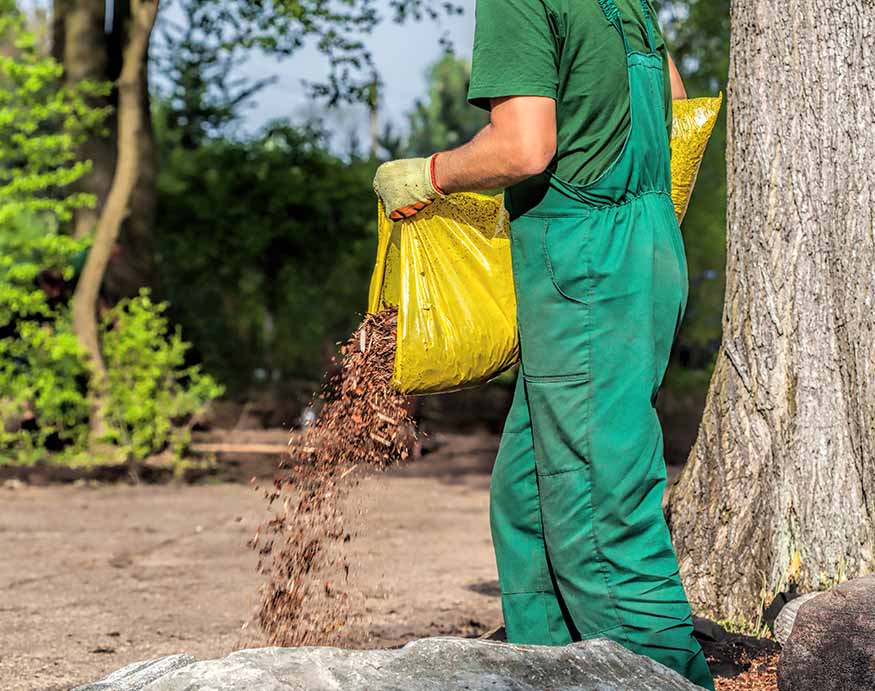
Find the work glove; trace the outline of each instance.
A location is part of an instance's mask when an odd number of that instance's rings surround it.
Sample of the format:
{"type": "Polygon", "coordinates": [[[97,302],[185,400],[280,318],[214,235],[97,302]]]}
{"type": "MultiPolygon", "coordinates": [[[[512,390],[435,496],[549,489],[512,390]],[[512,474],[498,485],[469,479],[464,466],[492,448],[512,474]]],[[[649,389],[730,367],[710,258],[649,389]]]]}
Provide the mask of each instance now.
{"type": "Polygon", "coordinates": [[[400,159],[384,163],[378,167],[373,183],[374,190],[382,201],[387,216],[393,220],[410,217],[438,198],[445,196],[434,182],[434,161],[437,153],[428,158],[420,158],[400,159]]]}

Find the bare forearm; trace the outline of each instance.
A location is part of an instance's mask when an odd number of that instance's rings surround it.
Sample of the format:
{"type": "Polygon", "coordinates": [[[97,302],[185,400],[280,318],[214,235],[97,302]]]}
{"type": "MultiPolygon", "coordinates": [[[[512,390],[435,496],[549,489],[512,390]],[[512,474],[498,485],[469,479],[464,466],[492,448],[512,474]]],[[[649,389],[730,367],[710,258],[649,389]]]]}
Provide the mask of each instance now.
{"type": "Polygon", "coordinates": [[[529,97],[510,99],[496,99],[493,104],[492,121],[469,142],[453,150],[440,153],[435,160],[435,182],[446,193],[482,190],[508,187],[543,171],[555,155],[555,104],[552,99],[529,97]]]}
{"type": "Polygon", "coordinates": [[[498,134],[495,127],[490,124],[485,127],[469,142],[453,150],[440,153],[435,162],[435,178],[438,185],[444,192],[449,193],[504,188],[515,184],[541,171],[536,170],[519,160],[518,152],[514,150],[513,144],[498,134]]]}

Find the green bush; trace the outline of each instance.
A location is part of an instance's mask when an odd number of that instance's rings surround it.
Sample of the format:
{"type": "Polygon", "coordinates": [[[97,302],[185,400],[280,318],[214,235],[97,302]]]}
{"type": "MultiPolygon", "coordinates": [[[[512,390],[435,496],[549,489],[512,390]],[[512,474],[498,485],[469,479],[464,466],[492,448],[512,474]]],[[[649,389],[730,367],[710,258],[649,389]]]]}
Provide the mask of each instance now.
{"type": "Polygon", "coordinates": [[[73,261],[86,245],[60,233],[58,225],[71,217],[73,209],[95,203],[93,198],[65,189],[90,169],[87,163],[77,162],[74,149],[86,131],[99,125],[106,112],[87,106],[88,96],[105,92],[106,86],[88,82],[69,89],[60,86],[61,65],[39,54],[33,36],[25,29],[24,18],[11,0],[0,0],[0,155],[0,385],[0,457],[24,464],[44,456],[47,448],[62,454],[81,447],[87,434],[86,367],[72,330],[65,298],[66,284],[73,276],[73,261]]]}
{"type": "MultiPolygon", "coordinates": [[[[89,170],[88,162],[76,161],[76,147],[86,133],[99,125],[107,112],[87,106],[88,96],[105,93],[108,85],[85,83],[69,89],[60,85],[61,65],[39,54],[13,1],[0,0],[0,251],[0,463],[29,464],[41,459],[71,464],[103,462],[107,458],[94,456],[89,448],[89,370],[84,353],[72,331],[70,303],[76,265],[89,244],[64,234],[61,227],[75,209],[94,204],[92,196],[69,192],[69,186],[89,170]]],[[[166,305],[153,303],[146,292],[109,310],[103,321],[102,336],[109,379],[111,440],[115,445],[108,455],[134,461],[168,449],[178,454],[187,439],[185,424],[222,391],[215,381],[184,361],[188,347],[177,329],[172,332],[164,316],[166,305]]]]}
{"type": "Polygon", "coordinates": [[[18,462],[30,463],[41,457],[47,447],[59,450],[80,448],[87,437],[88,404],[85,395],[85,384],[88,375],[81,349],[72,332],[68,308],[53,301],[51,288],[63,289],[63,281],[72,277],[71,259],[81,250],[82,243],[57,233],[50,225],[51,217],[29,215],[7,220],[6,232],[0,235],[0,421],[0,454],[12,456],[18,462]]]}
{"type": "Polygon", "coordinates": [[[198,365],[186,366],[186,353],[191,346],[183,340],[178,326],[172,331],[164,314],[168,304],[153,302],[147,289],[143,289],[138,297],[122,301],[107,313],[102,323],[102,348],[108,372],[108,401],[107,418],[116,444],[125,450],[129,459],[142,460],[169,447],[177,458],[189,440],[187,422],[195,419],[208,403],[223,394],[223,388],[211,377],[203,373],[198,365]]]}

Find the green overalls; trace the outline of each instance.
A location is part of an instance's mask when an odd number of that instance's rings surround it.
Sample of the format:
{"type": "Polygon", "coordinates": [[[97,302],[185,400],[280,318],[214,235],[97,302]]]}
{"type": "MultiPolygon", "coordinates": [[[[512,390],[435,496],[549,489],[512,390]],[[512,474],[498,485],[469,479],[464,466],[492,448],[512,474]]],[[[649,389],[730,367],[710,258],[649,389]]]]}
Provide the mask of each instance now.
{"type": "Polygon", "coordinates": [[[622,153],[594,183],[578,187],[547,173],[506,191],[523,363],[491,480],[491,519],[508,641],[518,643],[558,645],[603,636],[662,663],[709,690],[715,687],[701,648],[693,636],[691,616],[661,505],[666,480],[661,429],[654,405],[687,300],[687,272],[683,243],[670,196],[670,148],[665,126],[663,64],[655,50],[652,21],[643,0],[651,53],[631,51],[614,1],[597,0],[626,47],[632,125],[622,153]]]}

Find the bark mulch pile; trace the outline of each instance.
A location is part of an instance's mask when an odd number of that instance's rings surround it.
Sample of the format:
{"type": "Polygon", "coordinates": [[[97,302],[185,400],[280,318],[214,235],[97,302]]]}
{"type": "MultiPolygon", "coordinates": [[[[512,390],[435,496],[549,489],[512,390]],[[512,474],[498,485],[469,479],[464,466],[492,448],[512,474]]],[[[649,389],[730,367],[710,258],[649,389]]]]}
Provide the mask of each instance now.
{"type": "Polygon", "coordinates": [[[407,412],[407,397],[395,391],[391,384],[394,362],[398,310],[390,309],[367,316],[341,349],[339,368],[327,381],[320,395],[322,406],[315,424],[305,431],[302,442],[292,446],[272,487],[264,493],[273,510],[273,518],[261,525],[251,544],[259,553],[259,571],[267,578],[260,591],[259,622],[271,646],[334,645],[350,618],[349,596],[343,588],[350,568],[342,548],[351,538],[341,504],[356,480],[353,471],[361,467],[381,470],[408,459],[416,434],[415,424],[407,412]]]}
{"type": "Polygon", "coordinates": [[[778,691],[777,682],[777,666],[781,650],[775,641],[731,634],[727,640],[705,646],[708,663],[715,675],[716,691],[778,691]]]}
{"type": "Polygon", "coordinates": [[[722,679],[718,677],[715,679],[716,691],[778,691],[776,670],[779,656],[776,652],[752,660],[748,669],[734,677],[722,679]]]}

